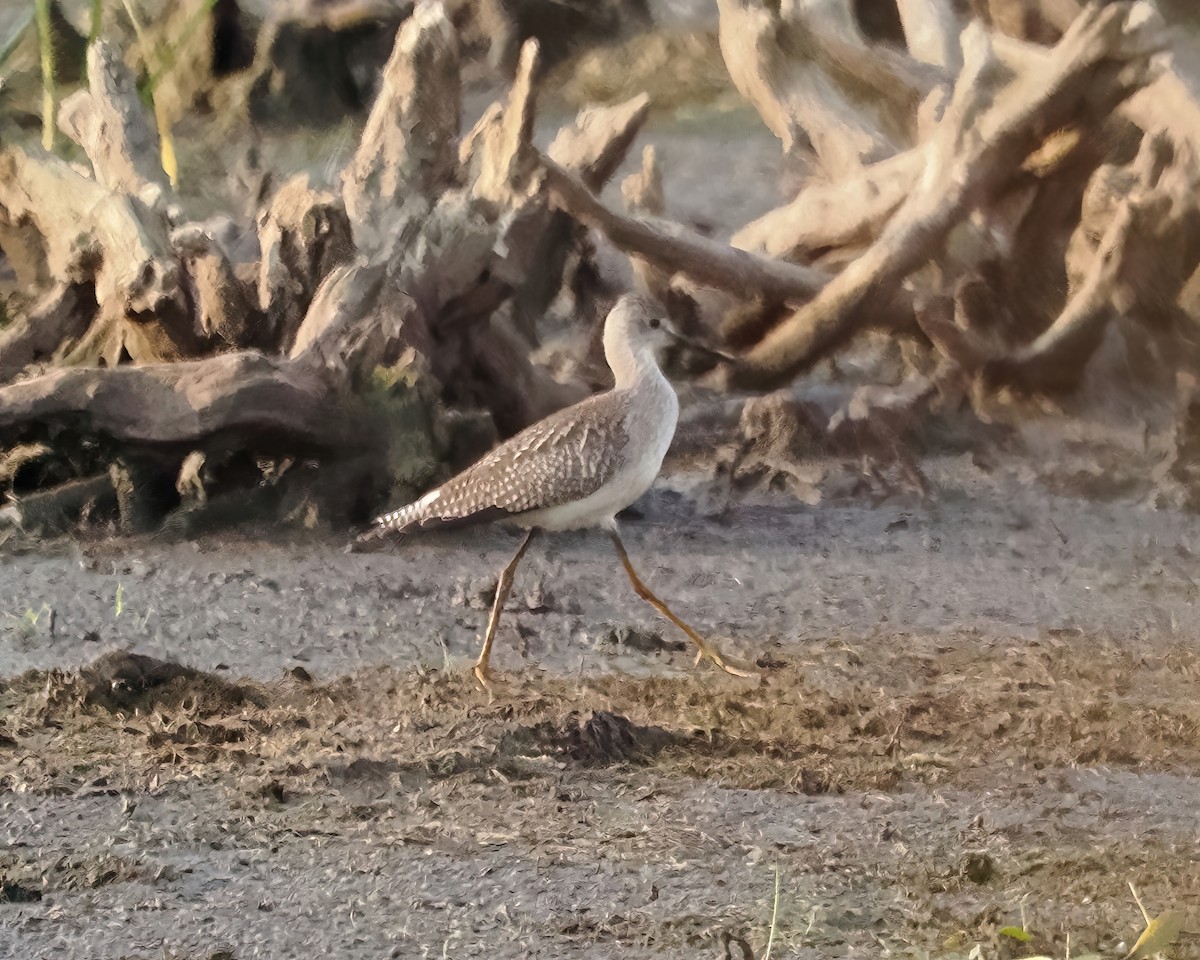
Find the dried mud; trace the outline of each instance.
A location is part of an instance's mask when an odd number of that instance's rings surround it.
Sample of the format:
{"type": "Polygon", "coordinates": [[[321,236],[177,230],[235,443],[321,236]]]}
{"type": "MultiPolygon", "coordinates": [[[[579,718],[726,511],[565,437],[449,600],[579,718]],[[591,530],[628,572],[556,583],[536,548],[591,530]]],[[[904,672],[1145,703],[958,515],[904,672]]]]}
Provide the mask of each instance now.
{"type": "MultiPolygon", "coordinates": [[[[661,489],[627,529],[651,582],[759,676],[747,681],[690,666],[690,653],[626,592],[601,537],[560,538],[524,569],[497,648],[504,679],[492,704],[464,674],[496,568],[512,545],[499,530],[405,543],[398,551],[354,557],[313,541],[162,547],[147,542],[11,552],[0,576],[11,613],[0,651],[0,881],[0,955],[27,957],[347,957],[762,957],[780,872],[774,956],[955,956],[1018,957],[1041,951],[1120,954],[1142,926],[1127,885],[1133,881],[1150,910],[1189,905],[1200,886],[1195,811],[1200,803],[1200,654],[1195,643],[1194,519],[1187,514],[1052,495],[1000,469],[986,476],[954,460],[929,501],[803,508],[774,496],[735,510],[725,525],[704,518],[687,497],[661,489]],[[1035,937],[1023,945],[1000,931],[1024,925],[1035,937]],[[162,661],[119,656],[120,646],[162,661]]],[[[1191,920],[1172,955],[1200,956],[1191,920]]]]}

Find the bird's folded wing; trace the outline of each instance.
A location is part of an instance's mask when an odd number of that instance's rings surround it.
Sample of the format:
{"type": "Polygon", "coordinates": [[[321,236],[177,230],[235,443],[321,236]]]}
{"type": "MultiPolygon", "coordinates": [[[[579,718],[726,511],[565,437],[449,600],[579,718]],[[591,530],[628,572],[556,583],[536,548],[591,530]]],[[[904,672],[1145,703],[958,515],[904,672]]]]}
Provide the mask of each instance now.
{"type": "Polygon", "coordinates": [[[599,490],[620,468],[626,441],[627,398],[619,391],[596,395],[547,417],[501,444],[472,466],[407,507],[377,519],[377,532],[452,525],[516,515],[580,500],[599,490]]]}

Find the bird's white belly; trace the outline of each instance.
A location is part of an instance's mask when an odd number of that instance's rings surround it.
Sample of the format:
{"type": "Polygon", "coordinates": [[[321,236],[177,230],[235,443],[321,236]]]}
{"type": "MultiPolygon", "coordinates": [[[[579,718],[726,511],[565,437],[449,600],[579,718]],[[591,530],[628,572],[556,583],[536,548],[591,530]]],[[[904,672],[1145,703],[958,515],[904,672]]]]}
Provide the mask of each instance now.
{"type": "Polygon", "coordinates": [[[536,526],[552,531],[598,526],[612,528],[615,524],[615,516],[649,490],[658,474],[673,437],[678,415],[678,403],[674,392],[666,378],[655,367],[653,376],[637,387],[636,402],[626,420],[628,439],[622,452],[625,462],[610,480],[593,493],[579,500],[523,514],[514,519],[523,526],[536,526]]]}
{"type": "Polygon", "coordinates": [[[536,526],[551,531],[558,531],[597,526],[611,526],[617,513],[629,506],[651,487],[661,465],[661,459],[657,462],[650,462],[629,467],[621,471],[602,487],[583,499],[552,507],[523,514],[514,519],[523,526],[530,527],[536,526]]]}

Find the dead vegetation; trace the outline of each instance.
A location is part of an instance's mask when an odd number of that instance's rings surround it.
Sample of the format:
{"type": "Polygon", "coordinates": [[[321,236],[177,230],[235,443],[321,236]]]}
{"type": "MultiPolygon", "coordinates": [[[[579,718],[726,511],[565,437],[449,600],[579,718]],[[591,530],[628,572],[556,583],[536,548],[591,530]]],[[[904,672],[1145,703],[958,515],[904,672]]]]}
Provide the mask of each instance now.
{"type": "MultiPolygon", "coordinates": [[[[725,862],[778,863],[789,899],[778,934],[784,946],[906,944],[962,955],[981,942],[991,956],[1028,956],[1001,928],[1031,929],[1044,950],[1060,955],[1069,933],[1073,951],[1111,953],[1117,936],[1138,928],[1126,909],[1125,881],[1135,879],[1149,904],[1171,905],[1190,880],[1172,840],[1188,816],[1159,814],[1156,829],[1140,838],[1106,818],[1146,801],[1122,772],[1169,779],[1197,770],[1200,717],[1191,694],[1200,666],[1187,646],[1158,646],[1134,656],[1122,646],[1067,632],[1031,645],[978,637],[891,636],[886,643],[811,642],[784,661],[764,662],[761,684],[708,675],[669,680],[517,678],[492,706],[459,674],[373,672],[322,683],[301,673],[243,689],[206,674],[137,656],[113,654],[77,673],[29,674],[2,688],[0,780],[9,796],[60,797],[69,805],[106,797],[126,804],[186,806],[198,796],[227,833],[279,845],[291,834],[349,839],[366,823],[383,851],[390,836],[469,864],[480,843],[503,847],[506,856],[551,856],[563,869],[606,857],[617,869],[656,873],[715,845],[725,862]],[[863,908],[877,925],[839,927],[838,915],[863,908]],[[652,813],[655,828],[633,826],[652,813]]],[[[725,933],[763,943],[765,878],[752,903],[730,900],[706,922],[643,907],[593,924],[583,912],[537,934],[567,950],[611,939],[669,950],[685,941],[714,956],[725,933]]],[[[133,881],[171,886],[172,877],[147,849],[137,860],[41,859],[34,850],[15,850],[0,865],[13,900],[133,881]]],[[[1186,933],[1176,957],[1196,955],[1186,933]]]]}

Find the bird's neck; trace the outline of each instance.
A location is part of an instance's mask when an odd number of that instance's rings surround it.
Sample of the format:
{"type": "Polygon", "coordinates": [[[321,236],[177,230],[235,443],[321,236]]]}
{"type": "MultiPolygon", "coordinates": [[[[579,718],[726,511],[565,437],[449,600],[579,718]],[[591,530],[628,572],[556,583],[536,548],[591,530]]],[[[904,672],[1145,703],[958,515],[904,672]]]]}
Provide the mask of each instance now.
{"type": "Polygon", "coordinates": [[[605,338],[605,351],[606,359],[613,373],[616,389],[627,389],[649,378],[662,378],[663,376],[653,351],[649,346],[633,346],[626,338],[605,338]]]}

